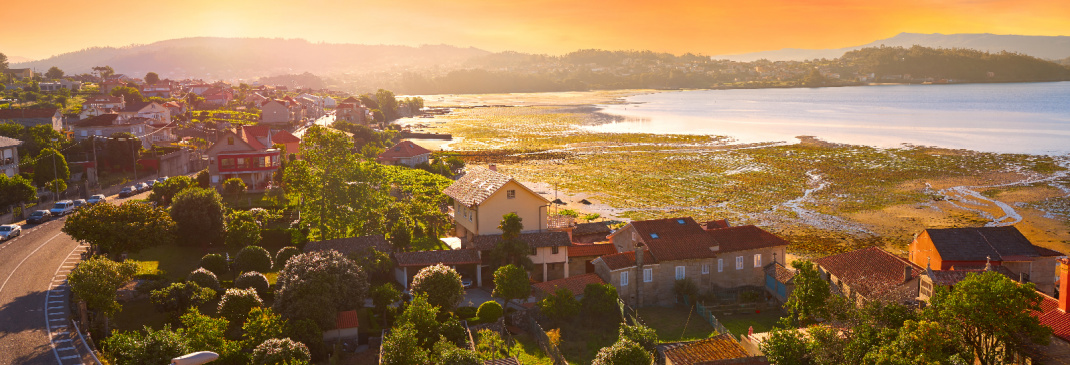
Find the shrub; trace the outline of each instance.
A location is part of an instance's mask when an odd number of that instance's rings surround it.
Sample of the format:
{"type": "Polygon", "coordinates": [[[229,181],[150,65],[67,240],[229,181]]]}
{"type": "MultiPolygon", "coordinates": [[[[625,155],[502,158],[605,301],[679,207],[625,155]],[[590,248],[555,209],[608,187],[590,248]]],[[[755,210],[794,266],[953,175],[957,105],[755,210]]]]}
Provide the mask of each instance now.
{"type": "Polygon", "coordinates": [[[150,299],[157,311],[164,312],[182,312],[192,307],[200,306],[214,298],[216,294],[214,290],[200,286],[194,282],[186,282],[182,283],[173,283],[167,287],[152,291],[150,295],[150,299]]]}
{"type": "Polygon", "coordinates": [[[659,342],[657,334],[654,329],[642,325],[630,326],[626,324],[622,324],[619,329],[619,339],[627,339],[638,344],[648,351],[652,353],[656,351],[656,347],[659,342]]]}
{"type": "Polygon", "coordinates": [[[219,292],[221,288],[219,281],[216,275],[210,271],[204,268],[199,268],[189,274],[186,279],[187,281],[195,283],[202,287],[211,289],[219,292]]]}
{"type": "Polygon", "coordinates": [[[238,278],[234,279],[234,287],[240,289],[247,289],[251,288],[255,290],[260,298],[264,298],[269,293],[270,285],[268,279],[261,273],[254,271],[243,272],[238,278]]]}
{"type": "Polygon", "coordinates": [[[360,306],[368,295],[369,287],[366,274],[354,263],[335,251],[317,251],[298,255],[291,258],[283,270],[278,273],[275,289],[274,310],[285,318],[292,320],[313,319],[320,328],[334,328],[337,311],[352,309],[360,306]]]}
{"type": "Polygon", "coordinates": [[[212,272],[217,276],[225,274],[229,271],[227,260],[222,255],[216,254],[207,254],[200,259],[200,267],[212,272]]]}
{"type": "Polygon", "coordinates": [[[235,196],[239,195],[245,191],[247,187],[245,183],[239,178],[231,178],[224,181],[223,185],[224,193],[229,196],[235,196]]]}
{"type": "Polygon", "coordinates": [[[286,364],[292,365],[303,364],[308,364],[311,360],[311,356],[309,350],[304,344],[294,341],[289,338],[281,339],[270,339],[263,342],[254,349],[252,354],[253,364],[263,365],[286,364]]]}
{"type": "Polygon", "coordinates": [[[262,247],[256,246],[247,246],[237,253],[235,261],[236,269],[240,272],[254,271],[261,272],[267,272],[271,271],[273,265],[270,253],[262,247]]]}
{"type": "Polygon", "coordinates": [[[596,357],[592,363],[594,365],[618,365],[622,364],[633,365],[648,365],[653,363],[653,359],[650,353],[646,352],[643,347],[636,343],[627,339],[622,339],[611,346],[603,348],[597,353],[596,357]]]}
{"type": "Polygon", "coordinates": [[[263,302],[257,295],[255,290],[251,289],[236,289],[232,288],[227,290],[220,301],[218,308],[218,314],[235,324],[244,322],[249,312],[253,308],[263,306],[263,302]]]}
{"type": "Polygon", "coordinates": [[[256,222],[248,220],[234,220],[227,224],[226,229],[225,244],[228,248],[235,249],[252,245],[258,245],[261,241],[261,229],[256,222]]]}
{"type": "Polygon", "coordinates": [[[473,318],[477,316],[477,308],[469,306],[461,306],[463,307],[458,307],[455,311],[456,316],[461,319],[468,319],[473,318]]]}
{"type": "Polygon", "coordinates": [[[497,301],[487,301],[480,305],[477,311],[477,316],[480,322],[488,323],[495,321],[502,316],[503,312],[501,305],[496,302],[497,301]]]}
{"type": "Polygon", "coordinates": [[[422,293],[427,295],[427,300],[431,305],[440,307],[442,311],[451,311],[464,299],[464,290],[460,275],[453,269],[447,266],[440,264],[422,268],[415,276],[411,285],[411,289],[412,293],[422,293]]]}
{"type": "Polygon", "coordinates": [[[274,264],[276,270],[282,270],[285,266],[287,261],[292,257],[297,255],[302,252],[296,247],[292,246],[287,246],[280,248],[276,255],[274,264]]]}

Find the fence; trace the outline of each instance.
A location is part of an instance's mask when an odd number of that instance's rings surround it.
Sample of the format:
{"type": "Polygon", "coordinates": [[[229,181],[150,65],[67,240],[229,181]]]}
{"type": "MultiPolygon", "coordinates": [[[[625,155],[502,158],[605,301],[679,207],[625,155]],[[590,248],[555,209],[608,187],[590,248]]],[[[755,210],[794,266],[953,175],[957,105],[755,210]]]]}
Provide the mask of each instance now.
{"type": "Polygon", "coordinates": [[[528,319],[528,330],[541,349],[546,353],[549,358],[553,361],[554,365],[567,365],[567,362],[557,346],[550,341],[546,333],[533,316],[529,316],[528,319]]]}
{"type": "Polygon", "coordinates": [[[644,323],[636,310],[625,303],[619,298],[617,298],[618,305],[620,312],[621,316],[625,323],[631,326],[641,325],[645,326],[645,323],[644,323]]]}
{"type": "Polygon", "coordinates": [[[721,324],[719,320],[712,314],[708,307],[698,300],[696,300],[692,304],[690,298],[686,295],[683,296],[685,304],[692,305],[698,315],[707,321],[718,333],[731,335],[731,332],[721,324]]]}

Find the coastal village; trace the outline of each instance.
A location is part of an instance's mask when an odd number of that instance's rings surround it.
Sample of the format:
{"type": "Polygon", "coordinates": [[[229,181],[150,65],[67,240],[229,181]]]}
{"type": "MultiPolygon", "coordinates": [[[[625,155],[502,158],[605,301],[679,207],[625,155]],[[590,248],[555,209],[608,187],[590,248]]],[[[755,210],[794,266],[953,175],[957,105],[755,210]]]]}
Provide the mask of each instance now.
{"type": "Polygon", "coordinates": [[[21,91],[1,109],[0,168],[5,174],[2,224],[19,223],[36,211],[78,200],[79,211],[54,213],[57,220],[68,214],[63,231],[87,247],[70,273],[64,321],[75,325],[64,330],[86,347],[61,350],[74,361],[104,359],[115,364],[135,363],[157,352],[166,359],[194,351],[213,351],[225,363],[259,363],[274,346],[301,354],[294,363],[415,364],[812,364],[839,363],[1070,364],[1070,262],[1066,253],[1035,245],[1012,224],[931,228],[921,223],[904,253],[874,246],[816,258],[797,257],[791,242],[762,227],[711,217],[672,216],[645,220],[613,220],[574,210],[553,194],[517,180],[493,162],[469,161],[415,144],[394,120],[441,112],[424,106],[421,98],[396,98],[388,91],[363,95],[281,86],[133,77],[109,70],[73,77],[42,77],[27,69],[5,70],[5,85],[21,91]],[[121,215],[111,202],[124,188],[131,214],[121,215]],[[44,95],[59,107],[33,107],[44,95]],[[92,204],[84,200],[99,194],[108,201],[92,204]]]}

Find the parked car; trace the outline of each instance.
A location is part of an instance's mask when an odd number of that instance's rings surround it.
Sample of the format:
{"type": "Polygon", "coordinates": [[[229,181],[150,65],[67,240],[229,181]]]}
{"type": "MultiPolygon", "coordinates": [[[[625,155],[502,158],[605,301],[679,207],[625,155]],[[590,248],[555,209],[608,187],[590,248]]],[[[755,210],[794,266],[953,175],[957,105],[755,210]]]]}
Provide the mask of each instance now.
{"type": "Polygon", "coordinates": [[[84,206],[88,205],[86,200],[80,199],[75,199],[77,200],[73,200],[75,210],[82,208],[84,206]]]}
{"type": "Polygon", "coordinates": [[[462,276],[461,279],[463,288],[467,289],[472,287],[473,283],[473,281],[469,278],[462,276]]]}
{"type": "Polygon", "coordinates": [[[150,186],[148,184],[144,183],[140,183],[136,185],[135,186],[138,192],[144,192],[149,190],[150,188],[150,186]]]}
{"type": "Polygon", "coordinates": [[[57,217],[66,215],[71,213],[75,210],[75,205],[73,201],[69,200],[65,200],[61,201],[57,201],[54,205],[49,211],[52,215],[57,217]]]}
{"type": "Polygon", "coordinates": [[[155,183],[160,183],[164,182],[168,180],[168,177],[164,176],[166,177],[161,177],[155,180],[157,182],[155,183]]]}
{"type": "Polygon", "coordinates": [[[108,201],[107,200],[104,194],[98,194],[90,197],[87,201],[88,204],[95,204],[104,202],[108,201]]]}
{"type": "Polygon", "coordinates": [[[0,241],[5,241],[21,235],[21,226],[13,224],[8,225],[0,225],[0,241]]]}
{"type": "Polygon", "coordinates": [[[129,187],[125,187],[120,191],[119,196],[122,197],[127,197],[133,195],[137,193],[137,190],[135,186],[127,186],[129,187]]]}
{"type": "Polygon", "coordinates": [[[37,210],[30,214],[27,220],[28,223],[32,223],[36,224],[43,223],[49,221],[52,217],[51,213],[46,210],[37,210]]]}

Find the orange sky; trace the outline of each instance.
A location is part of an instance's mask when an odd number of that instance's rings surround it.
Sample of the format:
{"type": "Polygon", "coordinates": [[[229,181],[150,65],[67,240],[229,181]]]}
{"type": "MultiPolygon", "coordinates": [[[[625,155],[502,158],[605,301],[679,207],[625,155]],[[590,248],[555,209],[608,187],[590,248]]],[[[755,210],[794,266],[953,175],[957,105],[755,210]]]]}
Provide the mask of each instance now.
{"type": "Polygon", "coordinates": [[[421,45],[436,44],[471,46],[493,51],[509,50],[557,54],[584,48],[621,49],[645,49],[675,53],[732,54],[784,48],[839,48],[864,44],[903,32],[928,33],[984,33],[1038,35],[1067,35],[1070,31],[1070,1],[1042,0],[693,0],[606,1],[602,0],[410,0],[346,1],[324,0],[253,1],[211,0],[151,1],[139,0],[16,0],[4,5],[3,34],[0,38],[0,53],[36,59],[93,46],[119,46],[192,36],[261,37],[302,38],[317,42],[421,45]]]}

